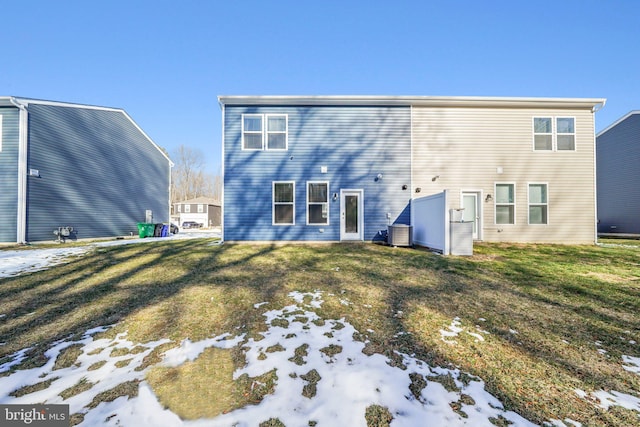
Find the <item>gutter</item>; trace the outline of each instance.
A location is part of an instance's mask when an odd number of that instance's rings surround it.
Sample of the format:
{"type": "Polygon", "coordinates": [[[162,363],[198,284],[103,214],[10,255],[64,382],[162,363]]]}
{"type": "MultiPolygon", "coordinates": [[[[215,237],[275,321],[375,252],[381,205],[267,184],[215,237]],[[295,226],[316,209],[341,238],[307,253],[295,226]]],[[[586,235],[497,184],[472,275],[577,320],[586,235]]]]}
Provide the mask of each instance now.
{"type": "Polygon", "coordinates": [[[18,177],[17,200],[17,217],[16,242],[22,244],[26,244],[27,206],[27,162],[28,140],[28,111],[25,104],[21,103],[14,97],[10,97],[9,101],[20,110],[19,119],[19,139],[18,162],[18,177]]]}

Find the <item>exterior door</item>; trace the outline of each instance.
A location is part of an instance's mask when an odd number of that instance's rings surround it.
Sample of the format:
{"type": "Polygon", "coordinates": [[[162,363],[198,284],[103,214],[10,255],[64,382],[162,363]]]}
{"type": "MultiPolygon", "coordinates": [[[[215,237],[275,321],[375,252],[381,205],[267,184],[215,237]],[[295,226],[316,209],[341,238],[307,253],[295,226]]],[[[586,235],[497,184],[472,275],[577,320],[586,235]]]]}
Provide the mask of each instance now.
{"type": "Polygon", "coordinates": [[[364,240],[363,225],[363,190],[341,190],[340,195],[341,204],[340,207],[340,240],[360,241],[364,240]]]}
{"type": "Polygon", "coordinates": [[[462,207],[464,208],[463,213],[463,221],[468,222],[473,221],[473,240],[479,240],[479,231],[481,222],[479,200],[480,202],[480,193],[476,192],[462,192],[462,207]]]}

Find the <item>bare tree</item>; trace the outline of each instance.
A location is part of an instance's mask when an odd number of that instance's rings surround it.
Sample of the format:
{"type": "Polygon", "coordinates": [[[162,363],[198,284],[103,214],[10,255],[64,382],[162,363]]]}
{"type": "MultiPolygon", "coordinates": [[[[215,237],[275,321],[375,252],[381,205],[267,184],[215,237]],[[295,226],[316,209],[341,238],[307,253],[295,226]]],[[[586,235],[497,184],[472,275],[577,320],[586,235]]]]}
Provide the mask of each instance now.
{"type": "Polygon", "coordinates": [[[181,145],[176,150],[172,159],[175,163],[172,171],[171,194],[171,204],[198,197],[211,197],[220,201],[221,191],[221,180],[219,176],[214,176],[205,172],[203,169],[205,165],[204,158],[202,151],[181,145]]]}

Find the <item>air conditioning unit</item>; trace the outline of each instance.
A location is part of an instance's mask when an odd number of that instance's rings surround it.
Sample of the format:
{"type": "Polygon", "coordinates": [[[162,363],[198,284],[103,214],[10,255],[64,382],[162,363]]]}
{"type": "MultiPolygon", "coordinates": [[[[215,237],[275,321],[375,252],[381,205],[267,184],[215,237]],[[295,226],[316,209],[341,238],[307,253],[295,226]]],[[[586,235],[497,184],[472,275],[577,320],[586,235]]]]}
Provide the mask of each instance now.
{"type": "Polygon", "coordinates": [[[389,245],[394,246],[413,246],[412,233],[413,227],[409,225],[403,224],[388,225],[388,235],[387,240],[389,245]]]}

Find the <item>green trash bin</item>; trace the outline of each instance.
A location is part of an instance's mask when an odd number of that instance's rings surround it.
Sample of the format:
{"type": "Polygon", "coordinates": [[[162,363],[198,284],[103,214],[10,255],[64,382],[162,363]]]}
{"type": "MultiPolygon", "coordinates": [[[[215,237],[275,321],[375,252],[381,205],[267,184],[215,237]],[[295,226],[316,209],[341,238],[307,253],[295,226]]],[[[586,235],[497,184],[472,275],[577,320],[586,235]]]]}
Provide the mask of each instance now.
{"type": "Polygon", "coordinates": [[[138,230],[140,239],[141,238],[149,237],[153,237],[154,235],[155,228],[155,224],[147,223],[137,223],[138,230]]]}

